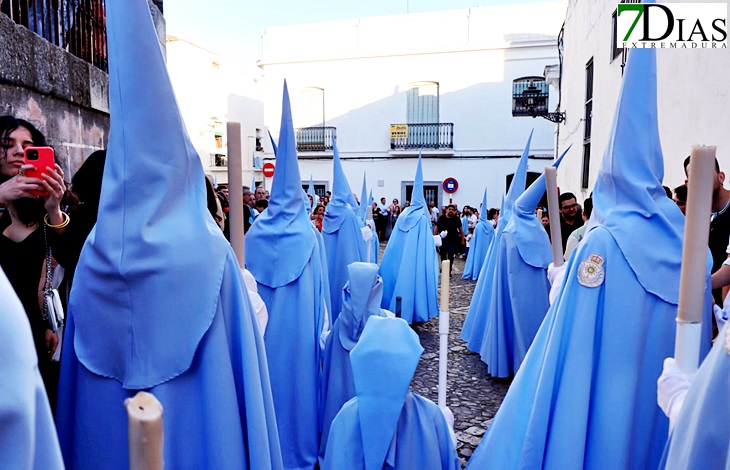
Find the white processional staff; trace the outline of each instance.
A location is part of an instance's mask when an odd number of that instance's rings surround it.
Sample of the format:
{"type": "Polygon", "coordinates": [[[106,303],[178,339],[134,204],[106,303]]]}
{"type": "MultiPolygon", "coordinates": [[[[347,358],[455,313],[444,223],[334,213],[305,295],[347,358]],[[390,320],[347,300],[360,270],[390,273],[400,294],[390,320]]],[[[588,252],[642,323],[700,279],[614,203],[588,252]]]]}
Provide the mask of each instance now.
{"type": "Polygon", "coordinates": [[[241,206],[242,174],[242,159],[241,126],[239,122],[227,122],[227,153],[229,192],[229,219],[230,241],[241,269],[245,268],[244,230],[243,209],[241,206]]]}
{"type": "Polygon", "coordinates": [[[163,459],[163,447],[164,435],[162,414],[163,410],[161,405],[154,395],[147,392],[138,392],[133,398],[129,398],[124,401],[128,418],[129,470],[162,470],[164,466],[163,459]]]}
{"type": "Polygon", "coordinates": [[[708,216],[711,212],[712,194],[712,180],[714,176],[716,146],[693,146],[688,171],[689,175],[685,226],[677,316],[677,325],[675,345],[675,359],[677,367],[686,374],[694,373],[698,369],[702,324],[702,314],[705,295],[707,258],[709,234],[708,216]]]}
{"type": "Polygon", "coordinates": [[[554,267],[561,267],[564,263],[562,245],[562,238],[560,220],[557,183],[556,173],[557,169],[552,166],[545,166],[545,176],[547,195],[548,209],[548,213],[550,224],[551,243],[554,267]]]}
{"type": "Polygon", "coordinates": [[[438,388],[438,405],[442,411],[446,409],[446,395],[447,373],[449,322],[450,312],[449,314],[450,276],[450,260],[443,260],[441,266],[441,283],[440,302],[439,325],[439,365],[438,388]]]}

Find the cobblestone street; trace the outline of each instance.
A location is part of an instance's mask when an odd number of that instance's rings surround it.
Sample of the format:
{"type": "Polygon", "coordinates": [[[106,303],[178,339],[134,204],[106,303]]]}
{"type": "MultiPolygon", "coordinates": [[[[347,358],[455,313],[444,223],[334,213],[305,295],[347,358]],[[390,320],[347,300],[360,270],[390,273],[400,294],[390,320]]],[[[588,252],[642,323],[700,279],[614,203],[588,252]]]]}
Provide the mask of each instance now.
{"type": "MultiPolygon", "coordinates": [[[[458,453],[463,466],[468,461],[506,394],[509,384],[506,380],[494,379],[488,376],[487,368],[478,355],[467,350],[466,345],[460,338],[461,329],[476,285],[475,281],[462,280],[461,276],[464,266],[464,260],[456,258],[451,282],[449,347],[447,389],[447,405],[454,414],[458,453]]],[[[439,339],[438,334],[438,316],[427,322],[414,324],[413,328],[418,334],[425,350],[422,356],[412,384],[412,390],[432,400],[437,401],[439,339]]]]}

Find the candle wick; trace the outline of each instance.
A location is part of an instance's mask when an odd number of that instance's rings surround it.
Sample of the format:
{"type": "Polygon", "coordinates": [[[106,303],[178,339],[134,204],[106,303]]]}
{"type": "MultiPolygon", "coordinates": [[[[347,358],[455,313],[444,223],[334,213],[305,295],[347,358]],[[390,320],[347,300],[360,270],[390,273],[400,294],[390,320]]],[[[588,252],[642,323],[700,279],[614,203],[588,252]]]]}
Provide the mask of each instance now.
{"type": "Polygon", "coordinates": [[[138,406],[139,410],[144,411],[144,407],[140,406],[139,407],[138,406]]]}

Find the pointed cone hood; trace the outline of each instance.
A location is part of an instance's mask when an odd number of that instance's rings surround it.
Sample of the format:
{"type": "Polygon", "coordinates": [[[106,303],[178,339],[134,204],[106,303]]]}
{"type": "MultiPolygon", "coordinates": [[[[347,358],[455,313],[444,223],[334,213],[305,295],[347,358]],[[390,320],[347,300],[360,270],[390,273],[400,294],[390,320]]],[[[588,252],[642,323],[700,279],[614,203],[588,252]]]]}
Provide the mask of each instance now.
{"type": "Polygon", "coordinates": [[[422,157],[419,151],[419,155],[411,199],[409,207],[405,209],[397,219],[395,228],[399,229],[403,231],[408,231],[416,225],[422,217],[428,217],[430,221],[430,214],[427,213],[428,210],[424,195],[422,164],[422,157]]]}
{"type": "Polygon", "coordinates": [[[363,173],[363,181],[361,191],[361,196],[360,205],[357,213],[363,221],[367,218],[368,197],[367,188],[366,173],[363,173]]]}
{"type": "Polygon", "coordinates": [[[512,215],[513,207],[516,200],[525,191],[527,169],[531,140],[534,130],[531,131],[521,157],[518,164],[508,191],[502,202],[497,230],[497,234],[500,235],[507,225],[512,215]]]}
{"type": "Polygon", "coordinates": [[[378,272],[378,264],[355,262],[348,265],[348,281],[343,290],[343,297],[342,310],[336,321],[340,323],[339,338],[344,349],[351,350],[358,341],[367,321],[370,316],[386,316],[380,308],[383,292],[383,284],[378,272]]]}
{"type": "Polygon", "coordinates": [[[214,317],[227,255],[230,249],[207,211],[204,175],[200,159],[189,139],[177,105],[146,0],[108,0],[107,6],[111,127],[97,225],[87,241],[78,265],[71,305],[76,325],[75,347],[78,358],[84,366],[96,374],[115,378],[128,388],[149,388],[183,373],[190,365],[198,344],[214,317]],[[104,325],[105,335],[99,335],[99,325],[104,325]],[[170,338],[175,338],[175,347],[170,347],[170,338]]]}
{"type": "Polygon", "coordinates": [[[366,470],[381,470],[395,432],[402,408],[414,373],[423,349],[416,334],[403,319],[376,317],[369,318],[358,343],[351,351],[350,358],[357,397],[366,470]]]}
{"type": "Polygon", "coordinates": [[[337,232],[349,213],[357,210],[359,206],[355,200],[343,170],[335,139],[334,144],[333,171],[333,192],[331,202],[327,205],[323,224],[322,231],[326,233],[332,233],[337,232]]]}
{"type": "Polygon", "coordinates": [[[273,151],[275,158],[278,152],[278,146],[276,142],[270,132],[268,132],[272,146],[273,151]]]}
{"type": "MultiPolygon", "coordinates": [[[[543,172],[517,200],[514,205],[511,218],[505,230],[511,233],[521,257],[529,265],[540,268],[546,268],[552,260],[552,252],[549,238],[545,229],[535,215],[535,210],[546,189],[545,175],[543,172]]],[[[569,146],[551,166],[558,168],[562,160],[570,148],[569,146]]]]}
{"type": "Polygon", "coordinates": [[[293,281],[300,276],[311,256],[316,242],[315,236],[311,229],[311,222],[302,200],[306,197],[302,188],[296,150],[296,144],[287,85],[284,81],[281,127],[279,137],[279,145],[276,157],[277,166],[271,189],[268,208],[257,219],[245,238],[247,254],[247,266],[258,282],[272,288],[280,287],[293,281]]]}
{"type": "Polygon", "coordinates": [[[314,176],[310,175],[309,186],[308,184],[307,194],[313,197],[314,198],[316,198],[316,194],[314,190],[313,177],[314,176]]]}
{"type": "Polygon", "coordinates": [[[350,204],[353,210],[358,207],[358,205],[344,172],[338,150],[336,138],[333,142],[334,155],[333,160],[333,197],[331,202],[335,202],[341,204],[350,204]]]}
{"type": "Polygon", "coordinates": [[[485,188],[484,192],[483,197],[480,214],[480,221],[487,223],[490,221],[487,218],[488,214],[487,199],[487,188],[485,188]]]}
{"type": "Polygon", "coordinates": [[[633,49],[629,54],[609,140],[594,188],[593,196],[594,208],[591,219],[609,230],[644,289],[669,303],[677,304],[684,223],[684,218],[672,200],[666,197],[662,184],[664,174],[662,153],[658,129],[656,83],[656,57],[654,49],[633,49]],[[650,243],[636,243],[640,239],[650,240],[650,243]]]}

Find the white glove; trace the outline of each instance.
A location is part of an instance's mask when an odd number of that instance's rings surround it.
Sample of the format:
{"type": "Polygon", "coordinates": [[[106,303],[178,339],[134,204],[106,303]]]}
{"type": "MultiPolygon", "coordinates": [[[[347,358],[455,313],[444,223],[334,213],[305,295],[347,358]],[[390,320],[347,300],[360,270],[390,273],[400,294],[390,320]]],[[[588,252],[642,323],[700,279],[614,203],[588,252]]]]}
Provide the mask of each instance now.
{"type": "Polygon", "coordinates": [[[722,329],[728,319],[728,312],[721,308],[717,305],[713,303],[713,312],[717,323],[718,331],[722,329]]]}
{"type": "Polygon", "coordinates": [[[551,305],[557,297],[563,284],[565,278],[566,272],[566,265],[565,263],[558,267],[555,267],[553,263],[550,263],[548,267],[547,273],[548,279],[551,284],[551,288],[549,294],[549,301],[551,305]]]}
{"type": "Polygon", "coordinates": [[[674,427],[681,411],[685,397],[697,373],[688,375],[679,370],[677,366],[674,358],[666,358],[664,361],[663,371],[657,382],[657,403],[670,420],[670,431],[674,427]]]}
{"type": "Polygon", "coordinates": [[[362,237],[365,242],[369,242],[373,237],[372,230],[370,227],[366,226],[361,228],[362,237]]]}
{"type": "Polygon", "coordinates": [[[448,234],[449,233],[445,230],[439,233],[439,234],[442,239],[443,239],[444,237],[445,239],[448,234]]]}

